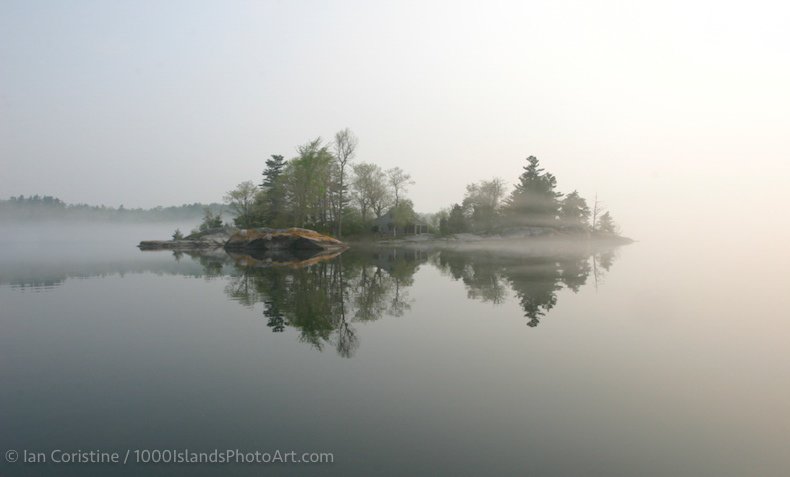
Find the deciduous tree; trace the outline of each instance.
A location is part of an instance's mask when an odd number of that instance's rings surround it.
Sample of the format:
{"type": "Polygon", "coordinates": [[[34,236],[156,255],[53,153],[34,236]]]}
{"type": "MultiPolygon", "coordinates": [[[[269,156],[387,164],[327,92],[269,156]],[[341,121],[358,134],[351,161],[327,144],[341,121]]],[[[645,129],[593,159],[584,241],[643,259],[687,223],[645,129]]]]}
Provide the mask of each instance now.
{"type": "Polygon", "coordinates": [[[394,205],[396,208],[399,204],[401,195],[404,193],[409,186],[414,184],[414,182],[409,174],[405,173],[399,166],[391,169],[387,170],[387,174],[390,186],[392,187],[394,198],[394,205]]]}
{"type": "Polygon", "coordinates": [[[241,183],[234,189],[228,192],[224,197],[225,200],[236,214],[234,221],[237,226],[242,228],[246,228],[253,225],[253,206],[258,189],[252,181],[246,181],[241,183]]]}
{"type": "Polygon", "coordinates": [[[350,129],[346,128],[336,133],[334,145],[334,155],[337,165],[337,173],[338,177],[337,184],[337,198],[335,202],[336,206],[336,222],[337,236],[342,238],[342,226],[344,211],[347,202],[346,191],[347,187],[346,173],[346,169],[349,162],[354,158],[358,142],[357,138],[350,129]]]}

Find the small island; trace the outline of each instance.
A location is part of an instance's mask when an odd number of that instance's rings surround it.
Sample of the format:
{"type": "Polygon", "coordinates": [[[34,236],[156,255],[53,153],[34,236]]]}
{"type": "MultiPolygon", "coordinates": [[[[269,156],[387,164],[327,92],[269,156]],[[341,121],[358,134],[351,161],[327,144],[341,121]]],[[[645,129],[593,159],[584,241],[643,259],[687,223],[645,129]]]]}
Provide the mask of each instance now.
{"type": "Polygon", "coordinates": [[[283,155],[273,155],[265,163],[261,182],[244,181],[223,197],[232,216],[232,222],[223,222],[222,211],[206,207],[202,223],[186,237],[177,229],[169,241],[143,241],[139,245],[140,250],[203,250],[221,248],[238,251],[341,250],[350,244],[423,245],[449,246],[455,244],[528,240],[585,242],[594,241],[616,244],[628,243],[632,240],[622,236],[609,211],[605,209],[596,196],[591,205],[575,189],[568,193],[559,192],[556,177],[543,169],[536,156],[529,156],[512,190],[508,192],[505,181],[499,177],[468,184],[463,199],[436,213],[417,213],[406,192],[414,182],[410,174],[397,167],[385,170],[373,163],[355,162],[358,140],[350,129],[342,129],[330,143],[318,138],[298,147],[296,156],[287,161],[283,155]]]}

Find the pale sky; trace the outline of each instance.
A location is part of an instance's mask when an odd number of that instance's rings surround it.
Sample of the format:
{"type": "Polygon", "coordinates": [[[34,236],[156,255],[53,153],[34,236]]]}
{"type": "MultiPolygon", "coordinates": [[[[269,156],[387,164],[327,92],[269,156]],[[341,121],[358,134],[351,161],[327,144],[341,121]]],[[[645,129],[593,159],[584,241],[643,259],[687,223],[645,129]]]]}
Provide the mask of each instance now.
{"type": "Polygon", "coordinates": [[[768,219],[785,227],[790,192],[790,5],[786,2],[665,1],[655,2],[546,2],[210,1],[0,1],[0,196],[49,194],[68,201],[131,207],[219,201],[224,193],[243,180],[257,180],[269,154],[294,155],[296,146],[318,136],[329,138],[339,129],[350,126],[361,139],[357,160],[404,168],[417,181],[409,193],[419,212],[432,212],[462,199],[466,183],[497,176],[513,184],[527,155],[536,155],[558,178],[561,191],[579,190],[590,201],[597,191],[627,233],[641,238],[676,225],[760,227],[768,219]]]}

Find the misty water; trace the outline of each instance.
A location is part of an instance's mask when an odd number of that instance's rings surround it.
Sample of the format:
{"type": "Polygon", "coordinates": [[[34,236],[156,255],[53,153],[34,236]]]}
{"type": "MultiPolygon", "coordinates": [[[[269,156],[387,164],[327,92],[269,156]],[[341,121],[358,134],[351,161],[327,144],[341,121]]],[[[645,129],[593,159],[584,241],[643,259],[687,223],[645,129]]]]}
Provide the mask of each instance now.
{"type": "Polygon", "coordinates": [[[334,464],[274,465],[15,466],[0,467],[4,475],[34,475],[55,469],[59,475],[261,475],[268,472],[302,475],[428,475],[675,476],[786,475],[790,406],[787,302],[783,267],[766,267],[771,255],[737,253],[690,242],[681,247],[647,240],[618,248],[514,245],[502,250],[459,249],[353,248],[332,259],[283,264],[230,256],[138,251],[134,246],[140,239],[165,237],[173,225],[158,226],[92,227],[6,226],[0,235],[0,448],[34,450],[227,449],[334,453],[334,464]]]}

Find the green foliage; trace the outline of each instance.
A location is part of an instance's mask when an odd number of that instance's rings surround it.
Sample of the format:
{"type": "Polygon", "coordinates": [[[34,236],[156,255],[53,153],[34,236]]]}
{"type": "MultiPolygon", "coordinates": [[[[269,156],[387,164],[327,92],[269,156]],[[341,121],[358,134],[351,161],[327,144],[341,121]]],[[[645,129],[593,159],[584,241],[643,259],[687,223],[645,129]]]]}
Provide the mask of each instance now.
{"type": "Polygon", "coordinates": [[[346,128],[335,134],[334,149],[335,167],[334,169],[335,177],[333,181],[335,193],[332,201],[336,224],[336,232],[338,237],[342,237],[344,213],[349,202],[347,193],[348,187],[348,182],[346,169],[349,163],[355,156],[358,140],[350,129],[346,128]]]}
{"type": "Polygon", "coordinates": [[[266,169],[262,172],[263,180],[259,187],[265,190],[274,187],[277,183],[285,168],[286,162],[282,155],[271,155],[271,159],[266,160],[266,169]]]}
{"type": "Polygon", "coordinates": [[[384,172],[378,165],[366,163],[351,164],[355,157],[358,140],[349,129],[343,129],[336,134],[332,143],[327,144],[318,138],[298,147],[296,157],[286,161],[282,156],[274,155],[266,161],[260,186],[256,188],[251,182],[243,183],[224,197],[237,217],[233,220],[237,226],[245,228],[261,226],[280,227],[295,226],[309,228],[325,233],[358,235],[372,232],[373,218],[379,218],[395,204],[405,203],[395,211],[399,222],[405,223],[414,220],[413,204],[403,197],[407,187],[414,182],[409,175],[397,167],[384,172]]]}
{"type": "Polygon", "coordinates": [[[221,212],[216,214],[209,208],[204,208],[204,214],[203,219],[201,223],[197,229],[201,232],[205,232],[209,230],[221,227],[223,225],[221,217],[221,212]]]}
{"type": "Polygon", "coordinates": [[[401,196],[405,192],[409,185],[415,184],[410,175],[406,173],[399,167],[395,167],[386,171],[388,180],[393,192],[395,206],[398,206],[401,196]]]}
{"type": "Polygon", "coordinates": [[[471,229],[477,231],[491,232],[498,223],[500,203],[505,194],[504,182],[499,179],[495,178],[489,181],[482,181],[468,185],[466,195],[463,202],[463,208],[465,212],[469,214],[469,220],[471,229]]]}
{"type": "Polygon", "coordinates": [[[575,229],[587,230],[589,226],[589,220],[591,213],[585,199],[580,196],[576,190],[570,193],[562,200],[560,208],[560,215],[563,225],[570,228],[575,229]]]}
{"type": "Polygon", "coordinates": [[[417,218],[414,210],[412,201],[408,199],[402,199],[398,204],[394,206],[392,210],[393,218],[393,222],[396,227],[400,229],[414,222],[417,218]]]}
{"type": "Polygon", "coordinates": [[[228,192],[224,197],[225,200],[236,214],[234,221],[235,225],[241,228],[247,228],[255,226],[255,214],[254,205],[258,189],[252,181],[246,181],[241,183],[234,189],[228,192]]]}
{"type": "Polygon", "coordinates": [[[449,215],[448,210],[443,209],[435,213],[426,213],[418,214],[420,220],[421,220],[427,225],[429,233],[440,233],[440,224],[442,219],[446,219],[449,215]]]}
{"type": "Polygon", "coordinates": [[[297,148],[299,155],[288,163],[285,172],[285,182],[288,200],[290,204],[293,223],[301,227],[307,227],[325,231],[329,222],[330,216],[329,206],[331,201],[329,195],[333,160],[333,156],[322,142],[321,137],[297,148]]]}
{"type": "Polygon", "coordinates": [[[287,163],[282,155],[273,155],[266,162],[266,167],[263,172],[263,180],[257,193],[254,200],[253,211],[253,221],[255,225],[274,226],[281,226],[286,224],[286,191],[283,176],[287,163]]]}
{"type": "Polygon", "coordinates": [[[505,192],[504,183],[499,178],[467,185],[466,194],[462,203],[453,205],[449,211],[440,212],[436,216],[440,233],[447,234],[469,231],[490,233],[501,227],[531,226],[561,228],[577,232],[591,230],[590,219],[592,214],[594,222],[592,226],[593,230],[615,234],[619,232],[608,214],[606,219],[597,215],[602,210],[596,196],[595,209],[592,213],[585,199],[575,190],[565,197],[557,191],[557,181],[554,175],[541,168],[538,159],[530,155],[514,189],[506,200],[502,202],[505,192]]]}
{"type": "Polygon", "coordinates": [[[367,220],[363,221],[359,210],[355,207],[349,207],[344,210],[343,225],[343,233],[347,236],[357,236],[366,235],[371,232],[371,223],[367,220]]]}
{"type": "Polygon", "coordinates": [[[373,215],[377,218],[381,217],[392,205],[394,200],[388,186],[388,180],[386,174],[378,165],[367,163],[361,163],[353,165],[353,177],[351,183],[353,192],[352,197],[354,202],[359,208],[362,220],[366,222],[373,215]]]}
{"type": "Polygon", "coordinates": [[[182,240],[185,238],[184,237],[181,231],[177,228],[172,235],[172,240],[179,241],[177,240],[182,240]]]}
{"type": "Polygon", "coordinates": [[[440,233],[444,235],[458,233],[462,233],[468,231],[468,223],[462,206],[458,204],[454,204],[451,208],[449,213],[446,219],[440,219],[440,233]]]}
{"type": "Polygon", "coordinates": [[[508,200],[507,209],[511,222],[521,225],[527,225],[550,226],[555,225],[558,213],[559,205],[558,198],[563,195],[556,191],[557,182],[555,177],[541,168],[538,159],[530,155],[527,159],[527,164],[508,200]]]}

